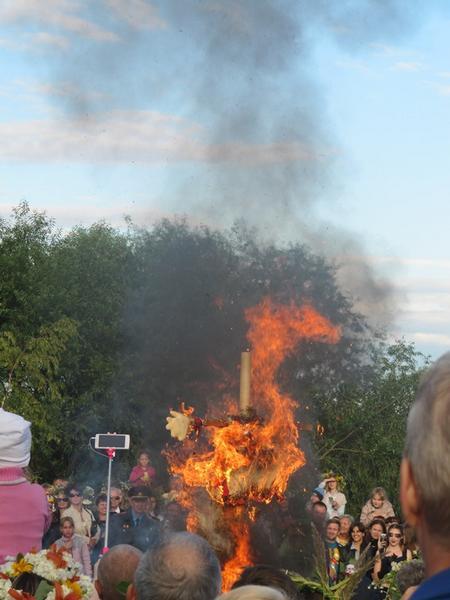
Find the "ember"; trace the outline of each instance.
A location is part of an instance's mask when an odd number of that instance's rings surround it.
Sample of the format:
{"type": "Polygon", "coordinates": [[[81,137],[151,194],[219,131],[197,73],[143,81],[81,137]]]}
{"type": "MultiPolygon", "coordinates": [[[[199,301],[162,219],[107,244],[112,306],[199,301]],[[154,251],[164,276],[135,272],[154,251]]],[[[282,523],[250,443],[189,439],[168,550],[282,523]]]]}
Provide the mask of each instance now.
{"type": "MultiPolygon", "coordinates": [[[[242,413],[219,421],[205,421],[208,445],[203,452],[197,441],[187,440],[184,445],[168,451],[170,470],[183,477],[184,489],[181,502],[189,511],[188,527],[206,536],[222,558],[224,589],[229,589],[243,567],[252,564],[250,536],[250,525],[255,513],[255,505],[282,499],[292,474],[306,462],[298,445],[299,433],[295,420],[296,402],[280,390],[276,380],[278,370],[284,359],[304,339],[336,344],[340,337],[340,331],[310,306],[278,305],[266,298],[261,304],[246,311],[246,318],[249,324],[248,340],[252,347],[251,407],[247,397],[241,405],[242,413]]],[[[191,408],[183,414],[198,426],[200,419],[194,420],[191,408]]],[[[241,382],[241,392],[249,385],[241,382]]]]}

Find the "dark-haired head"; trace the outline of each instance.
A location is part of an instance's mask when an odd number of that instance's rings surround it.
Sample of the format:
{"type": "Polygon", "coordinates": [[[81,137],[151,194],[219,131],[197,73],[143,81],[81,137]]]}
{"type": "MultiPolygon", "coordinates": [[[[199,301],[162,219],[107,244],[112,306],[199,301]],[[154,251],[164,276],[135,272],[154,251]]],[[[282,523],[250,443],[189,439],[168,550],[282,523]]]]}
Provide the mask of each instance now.
{"type": "Polygon", "coordinates": [[[258,565],[245,568],[242,572],[238,580],[233,584],[232,589],[248,585],[260,585],[275,588],[281,591],[291,600],[297,600],[300,598],[297,587],[286,573],[280,569],[267,565],[258,565]]]}

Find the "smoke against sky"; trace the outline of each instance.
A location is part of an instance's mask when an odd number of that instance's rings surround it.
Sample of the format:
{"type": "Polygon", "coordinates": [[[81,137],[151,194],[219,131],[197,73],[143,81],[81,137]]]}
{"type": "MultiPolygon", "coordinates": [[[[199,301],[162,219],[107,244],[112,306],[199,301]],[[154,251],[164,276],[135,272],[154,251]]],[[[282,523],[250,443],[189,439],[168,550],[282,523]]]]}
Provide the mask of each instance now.
{"type": "Polygon", "coordinates": [[[422,3],[401,1],[278,1],[273,0],[225,1],[174,0],[161,2],[106,0],[89,3],[61,0],[42,3],[32,0],[5,3],[0,10],[0,21],[16,36],[2,40],[5,47],[13,45],[24,61],[34,60],[34,82],[15,81],[25,95],[42,98],[34,107],[40,118],[25,114],[21,121],[0,123],[1,137],[9,140],[2,150],[4,160],[59,164],[76,171],[84,164],[93,180],[92,203],[105,186],[110,167],[121,181],[119,194],[125,198],[140,179],[138,206],[152,214],[182,212],[197,222],[206,221],[216,226],[227,226],[240,217],[259,228],[263,238],[303,241],[342,264],[340,275],[343,287],[356,297],[358,307],[381,323],[389,319],[391,290],[363,258],[363,248],[356,235],[323,219],[323,204],[332,212],[335,190],[346,189],[342,173],[342,138],[336,134],[324,94],[322,79],[315,70],[317,49],[326,43],[337,46],[353,60],[363,57],[370,46],[394,43],[416,29],[425,11],[422,3]]]}

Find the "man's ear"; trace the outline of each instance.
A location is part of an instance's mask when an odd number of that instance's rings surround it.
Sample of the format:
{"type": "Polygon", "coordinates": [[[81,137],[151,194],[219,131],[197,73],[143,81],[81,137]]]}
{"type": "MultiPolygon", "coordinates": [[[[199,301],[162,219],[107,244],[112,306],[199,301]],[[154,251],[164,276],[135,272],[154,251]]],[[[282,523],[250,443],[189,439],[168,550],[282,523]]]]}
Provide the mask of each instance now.
{"type": "Polygon", "coordinates": [[[410,461],[407,458],[403,458],[400,469],[400,500],[404,519],[413,527],[416,528],[420,517],[420,497],[414,477],[410,461]]]}
{"type": "Polygon", "coordinates": [[[126,594],[126,600],[136,600],[136,591],[135,587],[132,583],[128,586],[126,594]]]}
{"type": "Polygon", "coordinates": [[[102,598],[102,587],[98,579],[95,579],[94,581],[94,585],[98,596],[101,600],[102,598]]]}

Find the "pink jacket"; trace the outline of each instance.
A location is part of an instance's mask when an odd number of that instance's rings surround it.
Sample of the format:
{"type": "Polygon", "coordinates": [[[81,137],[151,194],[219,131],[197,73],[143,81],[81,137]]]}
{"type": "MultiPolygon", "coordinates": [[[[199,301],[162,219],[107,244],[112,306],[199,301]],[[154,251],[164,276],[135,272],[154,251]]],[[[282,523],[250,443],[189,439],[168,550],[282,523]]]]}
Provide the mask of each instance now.
{"type": "Polygon", "coordinates": [[[150,485],[155,477],[156,472],[153,466],[149,466],[145,469],[139,465],[136,465],[132,470],[129,477],[129,482],[134,484],[141,485],[150,485]],[[149,479],[142,479],[146,472],[149,479]]]}
{"type": "MultiPolygon", "coordinates": [[[[74,534],[72,538],[72,543],[71,554],[73,559],[81,565],[82,571],[85,575],[92,576],[92,569],[90,556],[89,549],[87,544],[84,540],[84,537],[76,534],[74,534]]],[[[66,544],[67,540],[63,537],[60,537],[55,543],[57,548],[61,548],[66,544]]]]}
{"type": "Polygon", "coordinates": [[[25,553],[34,548],[38,550],[42,549],[42,538],[50,523],[47,499],[44,489],[39,484],[31,484],[25,479],[22,469],[17,467],[0,468],[0,564],[5,561],[6,556],[15,556],[19,553],[25,553]]]}

